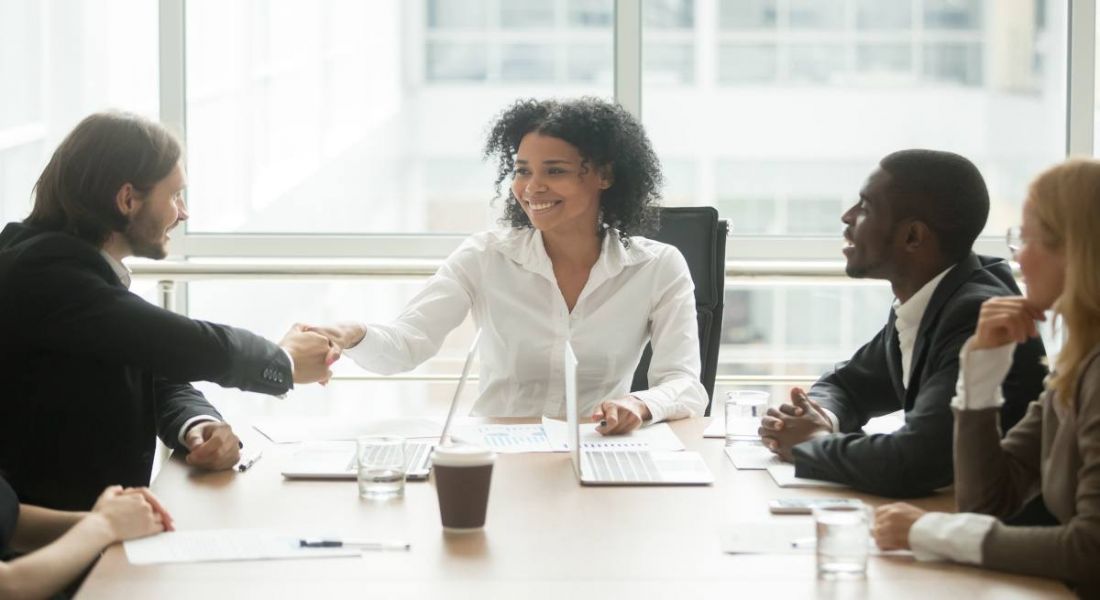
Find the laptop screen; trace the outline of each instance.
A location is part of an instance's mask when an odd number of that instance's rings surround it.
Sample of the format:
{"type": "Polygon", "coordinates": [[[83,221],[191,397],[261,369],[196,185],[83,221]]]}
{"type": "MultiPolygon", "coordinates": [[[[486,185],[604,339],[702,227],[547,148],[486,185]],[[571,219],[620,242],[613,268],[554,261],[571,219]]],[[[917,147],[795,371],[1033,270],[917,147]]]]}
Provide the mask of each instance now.
{"type": "Polygon", "coordinates": [[[459,399],[466,383],[477,349],[482,332],[479,328],[472,342],[467,354],[462,372],[458,383],[440,436],[439,445],[441,446],[450,444],[449,435],[449,430],[455,414],[459,399]]]}

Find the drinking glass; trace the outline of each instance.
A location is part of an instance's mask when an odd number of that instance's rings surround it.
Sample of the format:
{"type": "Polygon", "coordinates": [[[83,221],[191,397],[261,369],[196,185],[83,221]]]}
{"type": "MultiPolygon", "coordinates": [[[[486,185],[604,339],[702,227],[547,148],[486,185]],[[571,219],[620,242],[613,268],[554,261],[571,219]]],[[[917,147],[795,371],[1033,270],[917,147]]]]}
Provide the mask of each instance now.
{"type": "Polygon", "coordinates": [[[361,498],[382,499],[402,496],[404,491],[406,464],[406,446],[404,438],[397,436],[364,436],[356,438],[356,449],[357,475],[359,494],[361,498]]]}

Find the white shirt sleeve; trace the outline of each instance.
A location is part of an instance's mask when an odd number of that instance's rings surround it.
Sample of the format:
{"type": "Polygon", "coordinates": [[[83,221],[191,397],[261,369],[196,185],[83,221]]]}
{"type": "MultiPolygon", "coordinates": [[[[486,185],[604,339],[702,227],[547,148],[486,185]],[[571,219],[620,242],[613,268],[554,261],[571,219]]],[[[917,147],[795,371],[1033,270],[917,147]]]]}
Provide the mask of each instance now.
{"type": "Polygon", "coordinates": [[[648,375],[650,387],[646,390],[631,392],[644,403],[652,414],[652,422],[684,418],[700,415],[704,412],[708,397],[699,379],[701,370],[694,288],[686,262],[678,251],[672,251],[661,257],[665,272],[659,280],[665,282],[665,288],[654,290],[656,300],[650,317],[652,354],[648,375]]]}
{"type": "Polygon", "coordinates": [[[344,351],[343,355],[349,357],[366,370],[386,375],[409,371],[435,355],[439,350],[447,334],[462,323],[471,309],[475,295],[480,249],[464,244],[450,256],[420,292],[410,300],[399,317],[390,323],[365,325],[366,335],[357,345],[344,351]]]}
{"type": "Polygon", "coordinates": [[[916,559],[922,561],[947,560],[971,564],[982,564],[982,545],[986,536],[996,522],[996,517],[972,513],[960,513],[956,514],[929,512],[920,517],[912,526],[909,533],[909,543],[916,559]]]}
{"type": "Polygon", "coordinates": [[[824,412],[830,422],[831,428],[832,433],[839,433],[839,421],[837,416],[833,412],[826,408],[821,407],[822,412],[824,412]]]}
{"type": "Polygon", "coordinates": [[[207,421],[216,422],[221,422],[217,419],[207,415],[197,415],[184,422],[179,431],[177,439],[180,445],[186,448],[185,435],[190,428],[199,423],[207,421]]]}
{"type": "Polygon", "coordinates": [[[1001,386],[1011,367],[1016,344],[1011,343],[991,349],[971,350],[970,346],[974,338],[972,336],[963,346],[960,352],[959,373],[956,388],[956,394],[951,403],[952,407],[959,410],[974,410],[1000,407],[1004,402],[1001,386]]]}

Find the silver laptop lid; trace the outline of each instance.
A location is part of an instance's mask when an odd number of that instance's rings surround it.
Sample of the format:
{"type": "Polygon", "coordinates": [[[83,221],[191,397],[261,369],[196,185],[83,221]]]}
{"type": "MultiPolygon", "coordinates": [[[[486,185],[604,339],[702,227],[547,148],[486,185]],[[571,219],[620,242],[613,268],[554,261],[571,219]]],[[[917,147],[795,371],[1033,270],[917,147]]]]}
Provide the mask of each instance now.
{"type": "Polygon", "coordinates": [[[564,349],[564,380],[569,449],[575,473],[579,479],[583,477],[580,454],[579,429],[579,422],[576,385],[576,372],[578,364],[577,358],[569,341],[566,341],[564,349]]]}
{"type": "Polygon", "coordinates": [[[449,430],[455,414],[459,399],[463,390],[468,377],[479,342],[482,331],[480,328],[476,333],[467,354],[462,372],[453,397],[445,423],[441,432],[439,446],[450,445],[449,430]]]}

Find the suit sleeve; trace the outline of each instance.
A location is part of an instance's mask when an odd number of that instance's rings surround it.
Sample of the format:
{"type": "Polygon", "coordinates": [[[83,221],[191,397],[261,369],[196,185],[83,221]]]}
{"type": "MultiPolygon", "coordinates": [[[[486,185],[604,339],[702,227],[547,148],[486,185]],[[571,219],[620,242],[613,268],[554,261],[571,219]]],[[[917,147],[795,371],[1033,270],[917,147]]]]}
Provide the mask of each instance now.
{"type": "Polygon", "coordinates": [[[179,436],[181,428],[190,419],[200,416],[206,416],[216,420],[223,420],[221,414],[211,405],[200,391],[186,383],[172,383],[158,377],[154,379],[155,417],[158,437],[168,446],[178,451],[186,453],[188,449],[180,443],[179,436]]]}
{"type": "Polygon", "coordinates": [[[904,426],[891,434],[841,433],[810,440],[793,447],[797,476],[841,482],[866,492],[893,497],[912,497],[926,494],[951,483],[953,475],[952,441],[953,421],[950,404],[957,378],[959,350],[973,332],[975,319],[966,317],[967,310],[959,310],[953,315],[944,315],[943,323],[929,352],[929,361],[911,409],[906,412],[904,426]]]}
{"type": "Polygon", "coordinates": [[[850,360],[839,364],[813,384],[808,393],[809,397],[837,416],[839,432],[852,432],[860,430],[870,418],[896,412],[901,407],[886,367],[887,361],[885,352],[886,332],[884,328],[870,341],[858,350],[850,360]]]}
{"type": "Polygon", "coordinates": [[[52,349],[63,348],[88,360],[132,366],[155,374],[170,382],[210,381],[226,387],[271,394],[282,394],[293,386],[290,360],[277,345],[245,330],[187,318],[155,306],[123,288],[109,284],[76,259],[54,256],[26,264],[13,279],[21,291],[15,305],[25,323],[34,324],[24,328],[26,343],[52,349]]]}

